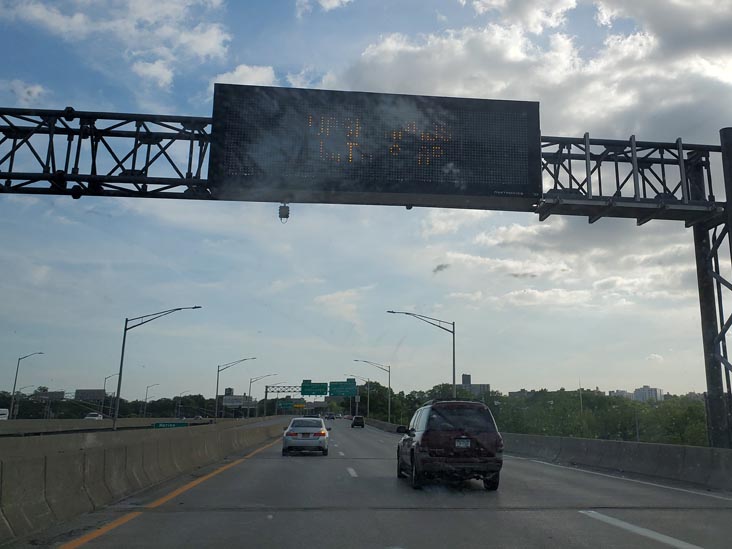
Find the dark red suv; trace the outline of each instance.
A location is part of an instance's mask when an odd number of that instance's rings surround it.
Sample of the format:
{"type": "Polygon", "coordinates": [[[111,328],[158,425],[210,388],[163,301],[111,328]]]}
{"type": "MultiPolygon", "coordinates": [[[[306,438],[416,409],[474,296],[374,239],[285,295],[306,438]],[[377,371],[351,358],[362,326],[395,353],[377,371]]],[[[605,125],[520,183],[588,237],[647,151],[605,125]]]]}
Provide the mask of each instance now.
{"type": "Polygon", "coordinates": [[[414,488],[419,488],[427,479],[438,478],[459,480],[482,479],[486,490],[498,490],[503,459],[503,441],[498,431],[493,417],[488,407],[477,401],[441,401],[430,401],[416,411],[408,427],[400,426],[396,431],[404,434],[397,447],[397,476],[403,478],[408,476],[414,488]]]}

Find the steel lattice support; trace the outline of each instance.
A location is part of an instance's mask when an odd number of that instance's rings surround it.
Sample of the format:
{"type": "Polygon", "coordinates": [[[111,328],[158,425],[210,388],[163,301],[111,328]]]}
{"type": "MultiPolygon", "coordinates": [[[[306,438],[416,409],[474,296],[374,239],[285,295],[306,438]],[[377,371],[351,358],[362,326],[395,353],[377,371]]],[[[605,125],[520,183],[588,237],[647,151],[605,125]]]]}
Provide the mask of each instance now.
{"type": "Polygon", "coordinates": [[[207,198],[206,177],[211,118],[89,112],[78,112],[68,108],[62,111],[0,108],[0,191],[33,194],[65,194],[78,198],[84,195],[193,198],[207,198]]]}

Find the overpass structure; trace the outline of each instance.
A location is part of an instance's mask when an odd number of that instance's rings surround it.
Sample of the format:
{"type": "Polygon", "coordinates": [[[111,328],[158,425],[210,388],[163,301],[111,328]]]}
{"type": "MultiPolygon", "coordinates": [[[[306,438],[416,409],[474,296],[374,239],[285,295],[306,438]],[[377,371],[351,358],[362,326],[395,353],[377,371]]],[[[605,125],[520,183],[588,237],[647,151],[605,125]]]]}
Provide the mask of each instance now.
{"type": "MultiPolygon", "coordinates": [[[[732,390],[727,340],[732,321],[728,306],[732,289],[732,127],[720,130],[720,145],[686,144],[681,138],[666,142],[600,139],[585,135],[578,137],[541,136],[539,160],[543,187],[539,197],[518,196],[495,199],[479,208],[535,213],[542,221],[554,215],[584,216],[591,224],[609,217],[635,219],[639,226],[656,219],[681,222],[693,230],[707,389],[707,410],[709,441],[715,447],[732,447],[732,390]]],[[[213,117],[199,117],[78,111],[68,107],[62,110],[0,108],[0,194],[65,195],[77,199],[87,196],[157,198],[184,200],[222,200],[231,199],[208,176],[212,137],[216,131],[213,117]]],[[[323,195],[282,191],[274,200],[271,195],[265,200],[286,203],[324,201],[323,195]]],[[[425,204],[397,197],[384,202],[369,203],[411,206],[425,204]]],[[[467,201],[445,199],[445,207],[475,208],[467,201]]],[[[365,203],[362,198],[342,199],[340,203],[365,203]]]]}

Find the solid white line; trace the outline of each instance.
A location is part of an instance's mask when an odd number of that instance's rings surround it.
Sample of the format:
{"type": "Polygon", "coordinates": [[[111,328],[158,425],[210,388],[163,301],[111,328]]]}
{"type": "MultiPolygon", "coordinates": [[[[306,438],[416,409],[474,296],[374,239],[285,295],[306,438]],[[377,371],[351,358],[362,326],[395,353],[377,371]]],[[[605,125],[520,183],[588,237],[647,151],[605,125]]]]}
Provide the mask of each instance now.
{"type": "Polygon", "coordinates": [[[637,526],[632,524],[594,511],[579,511],[579,513],[589,517],[636,534],[679,549],[703,549],[700,547],[648,529],[637,526]]]}
{"type": "Polygon", "coordinates": [[[343,452],[339,451],[339,455],[341,456],[345,456],[345,454],[343,452]]]}
{"type": "MultiPolygon", "coordinates": [[[[608,474],[571,467],[564,466],[547,462],[533,459],[517,458],[520,459],[553,467],[594,475],[619,480],[645,485],[681,492],[689,494],[707,497],[727,501],[732,501],[732,498],[714,494],[665,485],[608,474]]],[[[519,456],[511,456],[512,460],[519,456]]]]}
{"type": "Polygon", "coordinates": [[[334,444],[335,448],[336,447],[340,446],[338,444],[334,444]]]}
{"type": "Polygon", "coordinates": [[[347,470],[350,476],[357,479],[358,475],[354,469],[350,467],[348,467],[347,470]]]}

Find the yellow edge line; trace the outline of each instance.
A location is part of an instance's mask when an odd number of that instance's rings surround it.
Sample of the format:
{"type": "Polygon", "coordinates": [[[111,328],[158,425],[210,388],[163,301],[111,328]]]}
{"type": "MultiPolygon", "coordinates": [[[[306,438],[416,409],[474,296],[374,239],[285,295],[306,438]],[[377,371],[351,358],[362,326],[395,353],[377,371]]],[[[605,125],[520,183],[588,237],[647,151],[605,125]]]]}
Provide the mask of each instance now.
{"type": "MultiPolygon", "coordinates": [[[[237,465],[280,442],[278,438],[272,442],[261,447],[240,458],[209,473],[177,489],[145,506],[146,509],[154,509],[168,502],[178,496],[217,475],[237,465]]],[[[131,512],[100,528],[81,537],[61,545],[59,549],[75,549],[82,546],[95,539],[121,526],[143,514],[142,511],[131,512]]]]}

